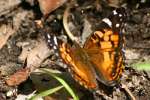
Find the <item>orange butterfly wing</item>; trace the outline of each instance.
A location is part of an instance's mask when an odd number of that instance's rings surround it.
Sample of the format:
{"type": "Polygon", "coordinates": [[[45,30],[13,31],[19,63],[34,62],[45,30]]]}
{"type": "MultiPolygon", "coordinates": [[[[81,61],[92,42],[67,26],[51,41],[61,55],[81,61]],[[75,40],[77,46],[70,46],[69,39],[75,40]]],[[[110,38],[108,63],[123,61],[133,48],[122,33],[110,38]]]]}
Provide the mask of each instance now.
{"type": "Polygon", "coordinates": [[[83,47],[87,52],[90,57],[91,61],[95,64],[95,70],[99,80],[103,83],[110,86],[115,84],[115,83],[120,77],[122,73],[123,69],[123,60],[122,49],[119,42],[122,42],[119,37],[119,34],[115,33],[113,33],[113,31],[109,29],[103,29],[104,32],[100,31],[97,31],[93,34],[90,37],[85,43],[84,47],[83,47]]]}
{"type": "Polygon", "coordinates": [[[82,85],[89,89],[95,89],[97,88],[97,84],[95,74],[93,67],[94,65],[90,62],[89,57],[85,51],[76,43],[75,42],[73,47],[71,47],[71,46],[64,43],[61,45],[60,46],[60,54],[63,59],[70,67],[68,67],[72,70],[70,70],[75,80],[79,82],[82,85]]]}

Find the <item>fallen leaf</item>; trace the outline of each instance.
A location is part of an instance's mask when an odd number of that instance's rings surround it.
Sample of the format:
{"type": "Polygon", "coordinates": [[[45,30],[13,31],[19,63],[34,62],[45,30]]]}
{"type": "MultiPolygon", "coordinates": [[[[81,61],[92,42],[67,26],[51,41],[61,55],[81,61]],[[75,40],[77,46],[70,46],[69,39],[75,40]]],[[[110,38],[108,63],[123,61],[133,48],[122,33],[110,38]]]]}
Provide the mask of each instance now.
{"type": "Polygon", "coordinates": [[[14,19],[13,22],[13,28],[11,25],[7,25],[3,24],[0,28],[0,49],[5,45],[10,36],[12,36],[18,29],[22,21],[25,17],[27,14],[27,12],[20,12],[14,16],[15,21],[14,19]]]}
{"type": "Polygon", "coordinates": [[[21,69],[16,72],[16,73],[12,75],[6,80],[6,84],[9,86],[14,86],[18,85],[23,82],[28,78],[29,74],[29,69],[27,68],[23,69],[21,69]]]}
{"type": "Polygon", "coordinates": [[[49,56],[52,54],[52,53],[47,46],[44,40],[41,39],[37,44],[37,46],[31,50],[27,56],[27,67],[30,68],[31,72],[32,71],[39,67],[43,61],[44,60],[49,56]]]}
{"type": "Polygon", "coordinates": [[[0,27],[0,33],[1,31],[0,36],[0,49],[5,45],[9,37],[13,34],[14,34],[15,31],[8,25],[2,25],[2,27],[0,27]]]}
{"type": "MultiPolygon", "coordinates": [[[[26,56],[25,58],[24,56],[24,61],[26,58],[27,62],[26,60],[26,65],[24,69],[18,70],[17,72],[10,76],[9,77],[6,81],[6,83],[10,86],[14,86],[18,85],[23,82],[29,77],[30,73],[39,67],[43,61],[44,60],[48,57],[51,53],[46,44],[44,41],[45,40],[40,40],[36,45],[35,43],[35,47],[29,51],[28,54],[21,54],[26,56]]],[[[23,52],[26,53],[27,53],[27,52],[23,52]]]]}
{"type": "Polygon", "coordinates": [[[40,7],[40,9],[44,16],[45,15],[46,15],[53,11],[59,7],[67,1],[65,0],[38,0],[40,7]]]}

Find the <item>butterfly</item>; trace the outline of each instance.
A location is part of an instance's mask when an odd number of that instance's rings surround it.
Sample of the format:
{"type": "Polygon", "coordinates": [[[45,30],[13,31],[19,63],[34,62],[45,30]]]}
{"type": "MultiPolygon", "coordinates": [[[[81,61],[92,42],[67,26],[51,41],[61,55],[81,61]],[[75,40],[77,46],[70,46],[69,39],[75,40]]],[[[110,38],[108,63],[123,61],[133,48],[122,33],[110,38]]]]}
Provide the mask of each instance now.
{"type": "Polygon", "coordinates": [[[108,17],[104,18],[100,24],[98,29],[95,30],[87,39],[82,47],[76,42],[78,41],[72,41],[73,45],[68,44],[70,43],[63,42],[59,42],[59,40],[57,40],[57,37],[51,34],[46,34],[46,37],[48,44],[49,47],[55,49],[53,50],[58,50],[58,54],[57,52],[56,55],[59,55],[68,66],[71,74],[75,80],[85,87],[89,89],[94,89],[98,88],[98,81],[108,86],[112,86],[116,85],[119,81],[121,76],[124,69],[124,38],[122,32],[122,31],[124,27],[126,15],[125,10],[124,8],[118,8],[114,10],[113,10],[108,17]]]}

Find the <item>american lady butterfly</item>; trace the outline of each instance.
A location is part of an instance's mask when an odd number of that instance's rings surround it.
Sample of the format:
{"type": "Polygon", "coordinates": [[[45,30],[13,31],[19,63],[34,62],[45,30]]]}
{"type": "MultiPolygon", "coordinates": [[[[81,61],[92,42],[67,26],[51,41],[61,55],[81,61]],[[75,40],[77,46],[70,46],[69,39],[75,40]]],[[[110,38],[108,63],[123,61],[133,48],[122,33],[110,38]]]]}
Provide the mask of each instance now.
{"type": "Polygon", "coordinates": [[[124,42],[123,35],[121,32],[123,28],[126,16],[124,8],[119,8],[117,9],[112,11],[110,15],[106,18],[102,19],[99,29],[90,35],[84,44],[83,48],[76,42],[78,41],[73,41],[73,46],[67,43],[62,42],[58,42],[56,37],[51,34],[46,34],[46,37],[49,47],[59,51],[59,54],[66,64],[68,64],[71,71],[71,73],[75,80],[76,80],[87,88],[90,89],[94,89],[98,88],[97,82],[99,81],[104,84],[108,86],[114,86],[119,80],[122,74],[124,68],[123,61],[124,57],[123,56],[123,52],[124,42]]]}

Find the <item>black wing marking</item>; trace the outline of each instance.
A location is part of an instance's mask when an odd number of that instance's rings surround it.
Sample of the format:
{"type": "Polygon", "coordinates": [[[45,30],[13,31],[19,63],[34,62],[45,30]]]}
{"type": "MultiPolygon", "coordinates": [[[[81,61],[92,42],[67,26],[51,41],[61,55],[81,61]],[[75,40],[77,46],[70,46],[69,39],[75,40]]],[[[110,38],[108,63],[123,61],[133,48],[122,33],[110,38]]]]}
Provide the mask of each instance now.
{"type": "Polygon", "coordinates": [[[47,33],[43,33],[45,34],[45,38],[49,48],[54,50],[55,55],[58,57],[59,57],[59,52],[58,41],[56,35],[47,33]]]}
{"type": "Polygon", "coordinates": [[[126,16],[126,12],[124,8],[118,8],[114,10],[113,10],[111,14],[106,18],[105,17],[102,21],[106,24],[108,24],[106,25],[113,29],[114,33],[115,32],[121,33],[120,32],[122,29],[124,25],[127,14],[126,16]]]}

